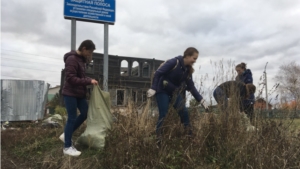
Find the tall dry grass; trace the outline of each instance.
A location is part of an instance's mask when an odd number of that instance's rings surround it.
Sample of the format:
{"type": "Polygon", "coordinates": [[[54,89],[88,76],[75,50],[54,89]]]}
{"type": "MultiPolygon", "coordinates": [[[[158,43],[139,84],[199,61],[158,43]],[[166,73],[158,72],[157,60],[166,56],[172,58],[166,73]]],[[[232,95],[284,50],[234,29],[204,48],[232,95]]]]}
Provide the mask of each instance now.
{"type": "MultiPolygon", "coordinates": [[[[76,158],[63,156],[62,151],[62,143],[57,139],[63,129],[48,132],[41,130],[34,132],[29,130],[21,136],[17,134],[6,133],[6,138],[13,140],[14,136],[23,140],[21,141],[10,142],[9,140],[1,139],[6,149],[23,155],[17,156],[27,163],[24,168],[41,168],[80,169],[84,168],[93,169],[103,168],[104,169],[127,169],[131,168],[154,169],[166,168],[171,169],[213,169],[217,168],[222,169],[285,169],[300,168],[300,140],[297,132],[290,129],[290,124],[281,121],[277,119],[267,119],[257,115],[253,123],[258,130],[251,132],[247,132],[241,116],[238,110],[238,106],[233,101],[226,113],[219,110],[215,113],[207,113],[196,111],[190,112],[190,120],[192,125],[193,137],[187,137],[176,110],[171,107],[163,125],[163,133],[161,147],[157,146],[156,142],[155,125],[157,121],[157,117],[153,117],[146,113],[140,114],[136,111],[137,107],[133,106],[130,101],[128,107],[128,116],[118,116],[107,136],[105,146],[103,150],[96,150],[79,145],[75,146],[83,153],[80,157],[76,158]]],[[[217,72],[227,74],[226,80],[233,78],[228,74],[235,71],[229,70],[225,71],[224,66],[218,68],[217,72]]],[[[75,132],[75,139],[82,133],[85,128],[83,125],[79,130],[75,132]]],[[[221,75],[212,82],[212,87],[222,81],[221,75]]],[[[228,62],[229,67],[234,64],[228,62]]]]}
{"type": "MultiPolygon", "coordinates": [[[[225,112],[218,110],[216,114],[197,114],[197,112],[190,112],[190,116],[193,132],[193,138],[186,137],[183,127],[180,123],[176,110],[171,108],[164,122],[164,130],[163,139],[161,147],[156,146],[155,125],[157,118],[149,118],[132,113],[129,117],[120,117],[107,137],[107,142],[104,151],[105,156],[102,160],[102,166],[109,168],[264,168],[300,168],[300,144],[299,137],[292,133],[288,126],[277,120],[265,119],[257,115],[253,123],[257,130],[252,132],[247,132],[237,104],[236,103],[238,98],[233,98],[227,111],[225,112]]],[[[220,61],[221,62],[211,63],[215,69],[215,75],[210,82],[208,75],[200,76],[200,91],[204,96],[206,92],[211,94],[214,89],[219,83],[235,79],[234,63],[231,61],[226,62],[220,61]],[[209,83],[209,90],[201,90],[205,83],[209,83]]]]}

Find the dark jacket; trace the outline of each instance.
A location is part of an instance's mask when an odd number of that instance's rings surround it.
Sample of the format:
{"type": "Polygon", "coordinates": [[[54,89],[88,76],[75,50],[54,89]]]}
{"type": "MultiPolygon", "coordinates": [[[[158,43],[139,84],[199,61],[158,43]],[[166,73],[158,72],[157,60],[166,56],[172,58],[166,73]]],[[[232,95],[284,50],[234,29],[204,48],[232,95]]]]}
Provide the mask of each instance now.
{"type": "Polygon", "coordinates": [[[65,54],[64,58],[65,66],[65,79],[63,88],[62,93],[64,95],[71,96],[79,98],[85,98],[87,89],[86,88],[87,85],[91,85],[91,81],[92,79],[88,77],[86,77],[85,72],[86,66],[85,68],[86,59],[82,56],[77,54],[75,50],[65,54]]]}
{"type": "Polygon", "coordinates": [[[192,94],[195,99],[200,102],[203,98],[199,93],[195,87],[192,77],[192,76],[189,75],[189,68],[184,65],[183,57],[182,56],[178,56],[167,61],[159,68],[156,71],[154,75],[152,86],[151,88],[157,92],[158,93],[166,93],[171,96],[172,95],[174,91],[182,89],[183,90],[189,90],[192,94]],[[164,88],[163,83],[164,80],[168,81],[168,85],[164,88]]]}
{"type": "Polygon", "coordinates": [[[236,81],[238,81],[242,82],[246,84],[250,84],[249,83],[253,84],[253,80],[252,73],[250,69],[246,69],[244,73],[242,75],[238,75],[236,78],[236,81]]]}
{"type": "MultiPolygon", "coordinates": [[[[236,77],[236,81],[245,83],[246,84],[253,84],[253,80],[252,73],[250,69],[246,69],[244,73],[241,75],[239,75],[236,77]]],[[[245,104],[243,105],[247,105],[254,104],[255,97],[254,94],[251,94],[249,99],[245,99],[243,103],[245,104]]]]}
{"type": "Polygon", "coordinates": [[[245,84],[241,82],[232,81],[228,81],[223,83],[218,86],[219,87],[225,92],[226,96],[230,97],[228,98],[234,97],[235,97],[235,96],[243,99],[244,97],[245,99],[246,93],[246,88],[245,84]]]}
{"type": "Polygon", "coordinates": [[[243,111],[244,109],[243,101],[245,98],[247,93],[246,92],[246,87],[244,83],[242,82],[232,81],[228,81],[219,85],[218,87],[222,89],[225,94],[227,98],[233,98],[238,99],[238,103],[239,105],[240,111],[243,111]]]}

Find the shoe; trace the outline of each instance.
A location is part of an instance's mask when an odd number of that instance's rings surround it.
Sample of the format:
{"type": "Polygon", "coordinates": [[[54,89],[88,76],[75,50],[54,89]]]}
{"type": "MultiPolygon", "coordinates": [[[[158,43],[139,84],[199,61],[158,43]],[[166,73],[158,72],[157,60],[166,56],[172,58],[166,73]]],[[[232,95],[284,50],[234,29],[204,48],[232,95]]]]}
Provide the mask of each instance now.
{"type": "Polygon", "coordinates": [[[162,136],[160,135],[158,135],[156,139],[156,144],[157,148],[159,148],[160,149],[162,145],[162,136]]]}
{"type": "Polygon", "coordinates": [[[157,149],[158,147],[160,149],[162,145],[162,140],[161,139],[157,139],[156,142],[157,149]]]}
{"type": "Polygon", "coordinates": [[[186,126],[184,128],[184,136],[189,139],[193,138],[193,134],[192,129],[190,125],[186,126]]]}
{"type": "Polygon", "coordinates": [[[258,130],[259,129],[255,129],[257,128],[252,125],[248,125],[246,131],[248,132],[252,132],[256,130],[257,132],[258,130]]]}
{"type": "Polygon", "coordinates": [[[65,148],[63,149],[63,153],[66,155],[77,157],[78,156],[82,153],[75,148],[76,147],[70,146],[72,147],[65,148]]]}
{"type": "Polygon", "coordinates": [[[59,137],[59,139],[63,142],[65,142],[64,137],[64,133],[62,133],[59,137]]]}

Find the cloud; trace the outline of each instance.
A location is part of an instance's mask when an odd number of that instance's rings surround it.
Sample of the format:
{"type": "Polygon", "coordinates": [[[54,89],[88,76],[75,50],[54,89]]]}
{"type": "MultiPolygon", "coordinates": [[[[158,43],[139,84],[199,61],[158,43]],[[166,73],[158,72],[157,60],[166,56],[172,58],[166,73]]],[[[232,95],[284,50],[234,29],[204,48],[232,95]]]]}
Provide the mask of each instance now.
{"type": "Polygon", "coordinates": [[[20,35],[34,35],[42,33],[43,29],[43,26],[46,22],[46,14],[43,9],[44,9],[43,3],[40,1],[36,1],[35,4],[36,7],[34,9],[33,3],[27,3],[24,1],[19,1],[17,4],[16,1],[2,1],[1,6],[2,4],[2,32],[7,33],[5,32],[14,33],[20,35]]]}
{"type": "MultiPolygon", "coordinates": [[[[188,1],[174,0],[172,2],[160,0],[146,0],[140,1],[128,0],[126,1],[116,1],[116,24],[109,27],[109,53],[116,55],[150,58],[165,60],[183,53],[186,48],[190,46],[195,47],[201,52],[196,66],[202,66],[201,70],[197,69],[196,73],[202,75],[207,73],[212,75],[213,71],[210,61],[230,60],[236,63],[246,62],[254,75],[254,82],[257,83],[264,69],[265,63],[269,62],[267,69],[271,86],[275,83],[272,79],[282,63],[293,61],[299,63],[300,51],[299,35],[300,22],[296,22],[300,16],[300,2],[292,0],[282,0],[265,1],[257,0],[249,1],[233,0],[223,1],[219,0],[205,1],[192,0],[188,1]]],[[[56,70],[60,71],[63,67],[63,63],[58,60],[59,64],[52,67],[49,63],[57,63],[52,59],[46,57],[53,57],[60,60],[64,54],[70,50],[71,21],[63,19],[63,1],[42,1],[34,0],[20,1],[12,0],[1,2],[2,8],[2,48],[11,50],[39,55],[47,63],[40,65],[32,64],[32,68],[41,68],[45,67],[49,70],[56,70]]],[[[96,45],[96,52],[103,53],[103,25],[85,22],[77,22],[77,47],[84,39],[92,39],[96,45]]],[[[59,74],[52,74],[47,72],[25,74],[17,73],[20,77],[25,76],[32,78],[46,78],[52,81],[60,81],[59,74]]],[[[24,67],[31,64],[12,62],[2,59],[2,64],[23,66],[24,67]]],[[[11,52],[13,58],[23,58],[33,63],[36,58],[31,58],[11,52]]],[[[19,69],[2,68],[3,72],[12,74],[19,69]]],[[[2,50],[2,54],[9,53],[2,50]]]]}

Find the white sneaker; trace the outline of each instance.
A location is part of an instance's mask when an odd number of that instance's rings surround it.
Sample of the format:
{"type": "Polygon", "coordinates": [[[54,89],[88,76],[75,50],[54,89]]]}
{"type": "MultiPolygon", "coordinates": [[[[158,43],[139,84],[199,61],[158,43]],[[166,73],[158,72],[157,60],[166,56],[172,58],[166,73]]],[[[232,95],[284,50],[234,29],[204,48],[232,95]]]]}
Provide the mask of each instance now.
{"type": "Polygon", "coordinates": [[[59,137],[59,139],[63,142],[65,142],[64,137],[64,133],[62,133],[59,137]]]}
{"type": "Polygon", "coordinates": [[[257,129],[252,125],[248,125],[246,131],[248,132],[252,132],[256,130],[258,131],[258,129],[257,129]]]}
{"type": "Polygon", "coordinates": [[[68,148],[64,148],[63,151],[63,153],[66,155],[68,155],[76,157],[80,155],[82,153],[76,149],[76,148],[72,146],[68,148]]]}

